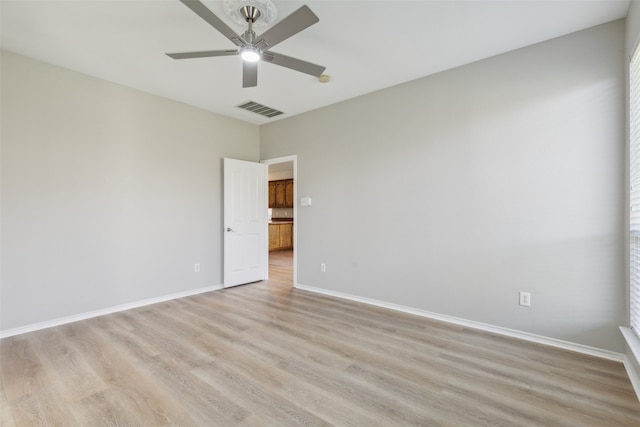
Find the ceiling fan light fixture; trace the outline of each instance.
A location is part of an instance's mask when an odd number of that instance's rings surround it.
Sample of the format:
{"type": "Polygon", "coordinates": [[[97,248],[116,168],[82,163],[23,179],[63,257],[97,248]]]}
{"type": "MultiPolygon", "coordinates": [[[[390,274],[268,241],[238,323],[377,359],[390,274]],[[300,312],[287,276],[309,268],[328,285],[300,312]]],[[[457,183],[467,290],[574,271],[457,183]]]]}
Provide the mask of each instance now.
{"type": "Polygon", "coordinates": [[[255,62],[259,61],[261,56],[259,51],[256,49],[252,47],[247,47],[241,50],[241,56],[244,61],[249,62],[255,62]]]}

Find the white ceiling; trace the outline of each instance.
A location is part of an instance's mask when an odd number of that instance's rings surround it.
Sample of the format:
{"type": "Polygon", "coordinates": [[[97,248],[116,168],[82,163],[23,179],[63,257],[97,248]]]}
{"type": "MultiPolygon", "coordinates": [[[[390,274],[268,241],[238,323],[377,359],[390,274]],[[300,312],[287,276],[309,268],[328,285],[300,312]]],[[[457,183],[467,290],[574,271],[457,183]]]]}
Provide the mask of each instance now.
{"type": "MultiPolygon", "coordinates": [[[[271,64],[259,64],[258,87],[242,89],[241,84],[241,59],[235,56],[184,60],[172,60],[164,53],[198,50],[233,49],[233,44],[177,0],[82,0],[69,1],[0,0],[1,45],[3,49],[189,104],[255,124],[267,123],[431,74],[627,16],[629,0],[506,0],[378,1],[312,0],[308,1],[274,0],[280,20],[304,4],[308,5],[319,18],[319,22],[278,45],[273,51],[326,66],[332,81],[324,85],[313,77],[271,64]],[[271,119],[235,108],[250,99],[286,113],[271,119]]],[[[239,34],[246,30],[224,15],[222,1],[205,0],[202,2],[239,34]]]]}

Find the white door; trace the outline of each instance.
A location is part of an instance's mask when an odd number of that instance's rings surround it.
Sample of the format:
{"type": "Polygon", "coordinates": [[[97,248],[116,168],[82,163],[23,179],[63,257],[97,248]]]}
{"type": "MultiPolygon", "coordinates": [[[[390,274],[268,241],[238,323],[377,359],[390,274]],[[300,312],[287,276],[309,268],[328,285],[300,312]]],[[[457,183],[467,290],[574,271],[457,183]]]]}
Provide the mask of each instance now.
{"type": "Polygon", "coordinates": [[[265,198],[266,188],[266,166],[259,163],[224,158],[224,287],[228,287],[266,279],[266,265],[265,256],[268,243],[267,236],[267,206],[265,198]]]}

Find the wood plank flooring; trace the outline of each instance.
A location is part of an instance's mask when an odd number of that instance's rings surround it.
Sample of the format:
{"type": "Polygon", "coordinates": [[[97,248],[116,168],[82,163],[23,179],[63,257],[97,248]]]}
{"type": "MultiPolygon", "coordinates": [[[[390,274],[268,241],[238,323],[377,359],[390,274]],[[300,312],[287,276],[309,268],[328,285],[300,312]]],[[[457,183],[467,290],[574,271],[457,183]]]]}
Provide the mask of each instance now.
{"type": "Polygon", "coordinates": [[[148,306],[5,339],[0,342],[1,384],[1,418],[3,426],[53,425],[58,426],[153,426],[172,425],[195,426],[297,426],[301,425],[370,426],[426,425],[431,426],[640,426],[640,408],[622,364],[606,360],[294,289],[286,278],[286,252],[272,258],[271,280],[148,306]]]}
{"type": "Polygon", "coordinates": [[[281,283],[284,285],[288,285],[293,286],[293,250],[284,250],[282,251],[274,251],[269,253],[269,277],[270,281],[276,281],[281,283]]]}

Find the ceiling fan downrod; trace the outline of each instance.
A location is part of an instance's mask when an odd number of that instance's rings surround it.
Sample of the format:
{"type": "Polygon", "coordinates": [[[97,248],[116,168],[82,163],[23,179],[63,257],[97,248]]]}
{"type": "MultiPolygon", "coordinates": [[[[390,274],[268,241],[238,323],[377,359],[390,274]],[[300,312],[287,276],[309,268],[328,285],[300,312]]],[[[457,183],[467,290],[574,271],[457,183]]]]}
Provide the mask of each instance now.
{"type": "Polygon", "coordinates": [[[253,24],[260,18],[261,14],[260,10],[254,6],[251,6],[243,6],[240,10],[241,15],[244,17],[248,25],[248,29],[243,35],[244,40],[252,45],[255,40],[255,33],[253,30],[253,24]]]}

